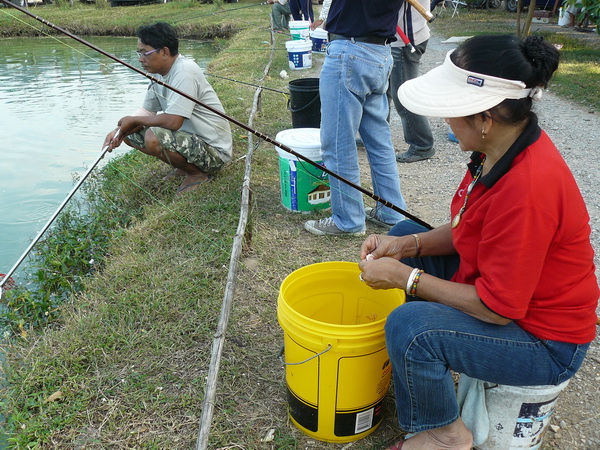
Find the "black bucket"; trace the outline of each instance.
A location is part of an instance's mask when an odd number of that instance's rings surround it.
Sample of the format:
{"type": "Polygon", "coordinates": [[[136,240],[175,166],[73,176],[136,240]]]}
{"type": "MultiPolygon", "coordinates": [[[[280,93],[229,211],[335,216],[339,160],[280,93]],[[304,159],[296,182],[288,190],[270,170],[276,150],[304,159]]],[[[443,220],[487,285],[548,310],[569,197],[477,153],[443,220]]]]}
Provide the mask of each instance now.
{"type": "Polygon", "coordinates": [[[291,112],[292,116],[292,128],[320,128],[321,116],[320,109],[321,105],[319,93],[319,78],[304,78],[290,81],[288,86],[290,93],[290,98],[288,104],[288,108],[291,112]]]}

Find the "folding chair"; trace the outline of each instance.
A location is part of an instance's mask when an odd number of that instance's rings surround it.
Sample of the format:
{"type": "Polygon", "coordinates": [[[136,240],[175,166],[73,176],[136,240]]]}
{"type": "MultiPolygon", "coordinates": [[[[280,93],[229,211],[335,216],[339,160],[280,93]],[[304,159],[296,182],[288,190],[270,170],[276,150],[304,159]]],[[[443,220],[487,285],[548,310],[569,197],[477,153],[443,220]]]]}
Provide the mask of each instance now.
{"type": "Polygon", "coordinates": [[[454,17],[455,15],[459,15],[459,9],[458,11],[459,6],[466,7],[467,3],[463,1],[459,0],[445,0],[442,4],[443,9],[446,9],[446,4],[448,3],[452,9],[452,16],[450,17],[454,17]]]}

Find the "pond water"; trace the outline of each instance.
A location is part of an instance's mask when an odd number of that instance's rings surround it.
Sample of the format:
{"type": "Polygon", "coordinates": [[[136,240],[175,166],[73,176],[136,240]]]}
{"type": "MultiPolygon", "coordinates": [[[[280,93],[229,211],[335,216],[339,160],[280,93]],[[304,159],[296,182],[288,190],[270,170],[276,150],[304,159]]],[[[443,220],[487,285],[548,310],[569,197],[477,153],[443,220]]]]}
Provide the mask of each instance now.
{"type": "MultiPolygon", "coordinates": [[[[69,38],[16,38],[0,40],[0,273],[7,273],[20,258],[75,185],[74,176],[81,175],[100,157],[104,138],[122,116],[131,113],[140,106],[149,81],[145,77],[69,38]]],[[[136,38],[104,38],[85,38],[99,48],[137,67],[136,38]]],[[[180,40],[180,53],[194,59],[203,68],[216,53],[212,44],[198,41],[180,40]]],[[[18,274],[26,269],[26,259],[12,278],[19,279],[18,274]]],[[[125,144],[102,161],[128,149],[125,144]]],[[[0,449],[7,447],[0,429],[0,449]]]]}
{"type": "MultiPolygon", "coordinates": [[[[74,176],[83,174],[100,156],[105,135],[115,127],[119,118],[132,112],[140,106],[149,80],[128,68],[69,38],[20,38],[0,40],[0,273],[7,273],[17,261],[74,186],[74,176]]],[[[85,38],[96,46],[137,67],[136,38],[98,38],[85,38]]],[[[179,53],[194,58],[201,67],[205,67],[215,52],[212,45],[206,42],[181,40],[179,53]]],[[[129,147],[124,145],[110,156],[121,153],[129,147]]]]}

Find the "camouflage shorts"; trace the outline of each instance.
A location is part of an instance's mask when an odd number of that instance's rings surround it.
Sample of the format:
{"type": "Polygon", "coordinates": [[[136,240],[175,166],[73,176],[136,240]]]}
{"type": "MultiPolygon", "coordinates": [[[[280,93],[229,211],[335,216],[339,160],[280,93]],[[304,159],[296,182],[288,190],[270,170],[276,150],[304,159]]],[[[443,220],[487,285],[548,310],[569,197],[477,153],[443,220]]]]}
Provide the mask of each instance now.
{"type": "MultiPolygon", "coordinates": [[[[186,158],[187,162],[194,165],[204,172],[211,174],[216,172],[222,167],[224,163],[217,149],[206,143],[198,136],[187,132],[179,131],[173,131],[158,127],[149,127],[158,140],[162,151],[168,156],[168,152],[176,152],[186,158]]],[[[145,147],[145,136],[146,128],[141,131],[130,135],[126,138],[134,145],[140,147],[145,147]]]]}

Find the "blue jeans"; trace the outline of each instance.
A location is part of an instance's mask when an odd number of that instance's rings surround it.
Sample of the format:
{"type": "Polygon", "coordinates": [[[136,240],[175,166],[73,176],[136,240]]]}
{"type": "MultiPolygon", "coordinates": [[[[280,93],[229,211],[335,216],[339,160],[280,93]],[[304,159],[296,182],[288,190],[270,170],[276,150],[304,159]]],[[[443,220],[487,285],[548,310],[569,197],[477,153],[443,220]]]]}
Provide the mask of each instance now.
{"type": "MultiPolygon", "coordinates": [[[[396,160],[389,125],[386,120],[389,110],[386,94],[392,62],[389,46],[354,42],[347,40],[334,40],[328,45],[326,57],[320,75],[321,119],[321,143],[323,162],[329,169],[356,184],[360,184],[360,175],[355,137],[359,131],[365,145],[375,194],[402,209],[406,207],[401,191],[396,160]]],[[[365,228],[364,204],[361,192],[330,176],[332,213],[335,225],[343,231],[356,232],[365,228]]],[[[378,218],[390,223],[400,221],[404,216],[387,207],[381,207],[378,211],[378,218]]]]}
{"type": "Polygon", "coordinates": [[[393,67],[390,79],[390,87],[387,94],[392,98],[395,108],[401,119],[404,135],[404,140],[408,146],[407,152],[411,154],[428,153],[433,147],[434,141],[428,118],[413,113],[407,110],[400,102],[397,95],[398,88],[406,81],[415,78],[419,76],[419,66],[421,58],[426,49],[428,40],[418,45],[414,46],[416,52],[412,53],[408,47],[392,47],[393,67]]]}
{"type": "MultiPolygon", "coordinates": [[[[389,315],[385,328],[387,348],[393,368],[393,378],[399,424],[406,431],[419,432],[445,426],[457,420],[459,412],[451,370],[482,380],[494,383],[519,386],[546,385],[557,385],[572,377],[582,364],[589,344],[575,344],[539,339],[525,331],[513,322],[505,326],[486,323],[446,305],[421,301],[413,301],[400,306],[389,315]]],[[[409,221],[402,221],[389,231],[395,235],[411,234],[421,227],[409,221]]],[[[423,261],[421,266],[426,265],[433,271],[427,273],[444,278],[453,270],[444,269],[443,274],[434,272],[436,266],[441,267],[442,261],[438,259],[434,262],[423,261]]],[[[429,257],[402,260],[427,260],[429,257]]]]}

